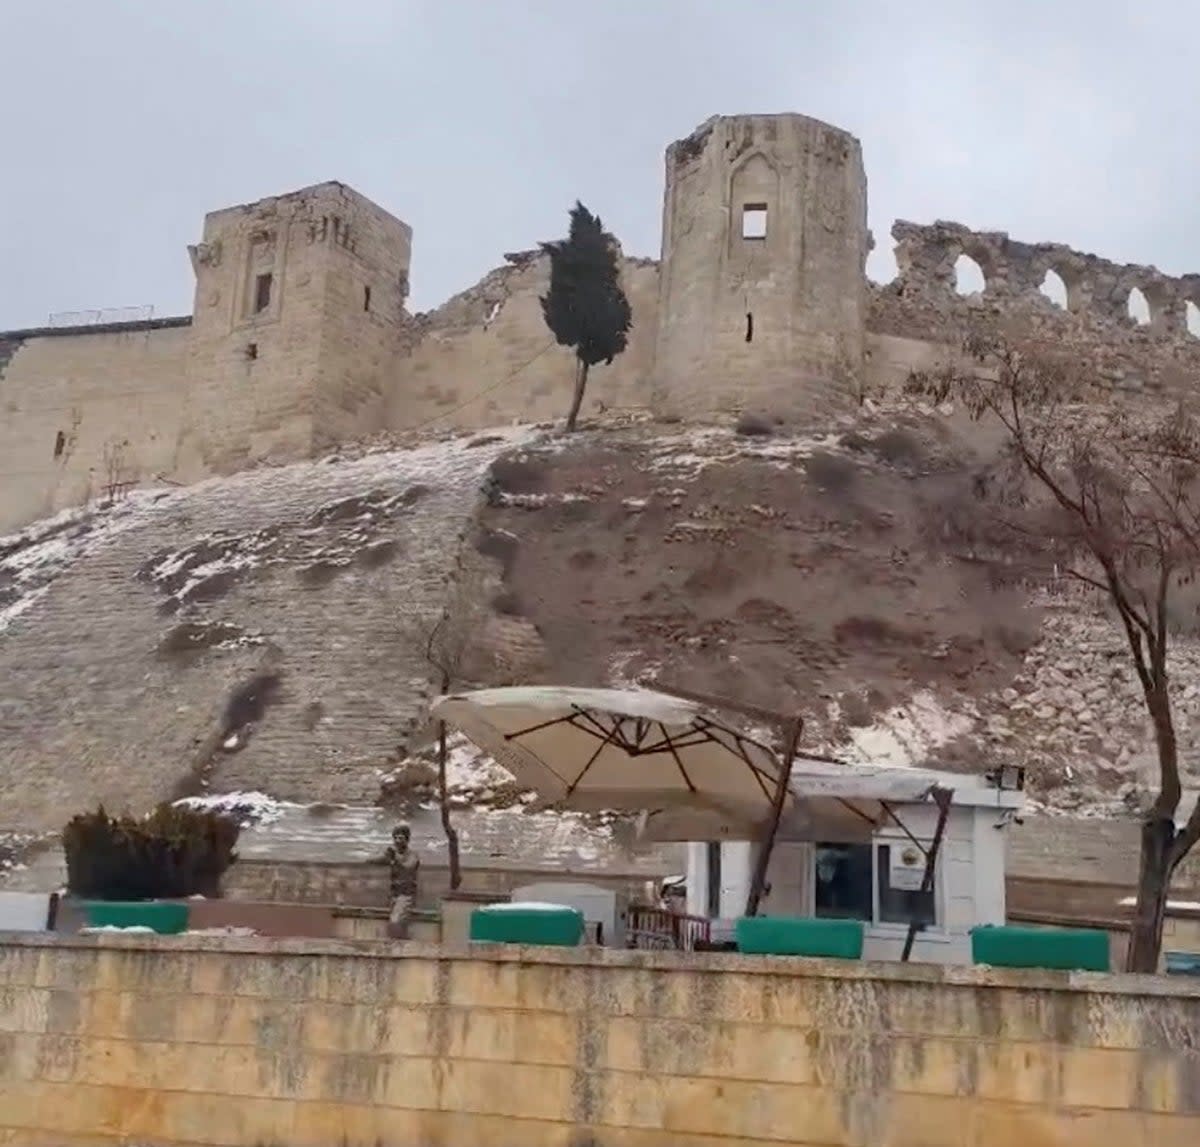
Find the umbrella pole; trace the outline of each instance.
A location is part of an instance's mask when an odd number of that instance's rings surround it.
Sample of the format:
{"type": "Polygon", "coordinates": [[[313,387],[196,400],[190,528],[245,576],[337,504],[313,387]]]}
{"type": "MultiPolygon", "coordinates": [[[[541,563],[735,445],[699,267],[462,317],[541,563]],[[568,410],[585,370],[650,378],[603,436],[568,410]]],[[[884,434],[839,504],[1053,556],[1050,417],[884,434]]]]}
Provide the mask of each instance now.
{"type": "MultiPolygon", "coordinates": [[[[926,856],[926,863],[920,890],[922,893],[930,891],[933,887],[935,868],[953,797],[953,791],[937,787],[931,794],[938,808],[938,817],[933,838],[926,856]]],[[[915,919],[910,921],[900,962],[908,962],[918,929],[918,925],[915,919]]]]}
{"type": "Polygon", "coordinates": [[[796,718],[788,723],[786,750],[781,764],[779,781],[772,805],[769,827],[758,854],[749,892],[745,915],[753,917],[757,913],[766,883],[766,877],[787,794],[794,761],[803,727],[803,718],[796,718]]]}

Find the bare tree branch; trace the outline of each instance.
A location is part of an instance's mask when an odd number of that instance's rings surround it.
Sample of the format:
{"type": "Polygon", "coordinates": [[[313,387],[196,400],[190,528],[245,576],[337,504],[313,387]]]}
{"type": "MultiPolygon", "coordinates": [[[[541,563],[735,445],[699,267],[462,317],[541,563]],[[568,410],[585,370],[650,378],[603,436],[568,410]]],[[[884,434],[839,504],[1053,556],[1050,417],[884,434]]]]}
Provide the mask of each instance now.
{"type": "Polygon", "coordinates": [[[974,555],[981,547],[1002,554],[1006,566],[1016,557],[1030,578],[1049,563],[1070,580],[1104,593],[1120,623],[1152,726],[1159,768],[1158,791],[1144,821],[1130,968],[1153,971],[1157,962],[1170,877],[1176,866],[1200,840],[1200,804],[1180,831],[1174,825],[1182,793],[1168,670],[1173,590],[1200,575],[1200,426],[1182,405],[1168,411],[1119,407],[1074,367],[1026,352],[1000,339],[975,334],[964,344],[968,366],[910,377],[908,391],[941,401],[955,396],[974,420],[992,419],[1003,432],[1005,449],[972,483],[986,513],[958,515],[974,555]]]}

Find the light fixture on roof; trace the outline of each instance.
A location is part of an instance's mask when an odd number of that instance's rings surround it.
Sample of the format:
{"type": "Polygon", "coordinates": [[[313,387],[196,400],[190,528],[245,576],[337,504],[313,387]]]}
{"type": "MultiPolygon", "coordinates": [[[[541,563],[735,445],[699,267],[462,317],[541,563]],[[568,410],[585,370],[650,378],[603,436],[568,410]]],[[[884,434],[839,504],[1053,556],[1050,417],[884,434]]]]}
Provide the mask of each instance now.
{"type": "Polygon", "coordinates": [[[992,769],[985,773],[985,779],[987,783],[1002,791],[1023,791],[1025,786],[1025,768],[1021,766],[1004,764],[992,769]]]}

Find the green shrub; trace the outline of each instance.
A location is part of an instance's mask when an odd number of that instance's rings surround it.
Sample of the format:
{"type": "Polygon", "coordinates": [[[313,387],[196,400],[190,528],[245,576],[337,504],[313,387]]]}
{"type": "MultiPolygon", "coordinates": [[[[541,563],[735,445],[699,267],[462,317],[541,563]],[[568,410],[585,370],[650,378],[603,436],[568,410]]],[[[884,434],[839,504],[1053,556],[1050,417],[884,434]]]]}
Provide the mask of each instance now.
{"type": "Polygon", "coordinates": [[[236,860],[235,846],[241,829],[237,821],[220,813],[163,804],[144,817],[110,817],[102,805],[96,812],[77,815],[65,826],[62,836],[67,867],[69,892],[80,897],[109,900],[138,900],[188,897],[194,895],[219,896],[222,873],[236,860]]]}

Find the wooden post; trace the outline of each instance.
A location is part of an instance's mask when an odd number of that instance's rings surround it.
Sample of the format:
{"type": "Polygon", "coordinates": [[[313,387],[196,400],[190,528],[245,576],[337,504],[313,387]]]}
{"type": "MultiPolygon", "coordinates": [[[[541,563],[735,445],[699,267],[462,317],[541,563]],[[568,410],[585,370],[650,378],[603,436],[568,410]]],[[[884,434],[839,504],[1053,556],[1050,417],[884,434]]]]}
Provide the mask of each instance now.
{"type": "MultiPolygon", "coordinates": [[[[953,791],[936,787],[931,794],[938,809],[938,818],[933,839],[926,857],[926,863],[920,890],[922,893],[932,891],[936,864],[953,797],[953,791]]],[[[917,920],[910,920],[901,959],[903,963],[909,960],[918,928],[917,920]]]]}
{"type": "Polygon", "coordinates": [[[785,754],[780,762],[780,776],[772,804],[771,814],[768,829],[757,856],[746,908],[746,916],[756,916],[764,890],[769,863],[789,789],[790,778],[796,753],[803,728],[803,719],[798,717],[790,721],[787,733],[785,754]]]}

